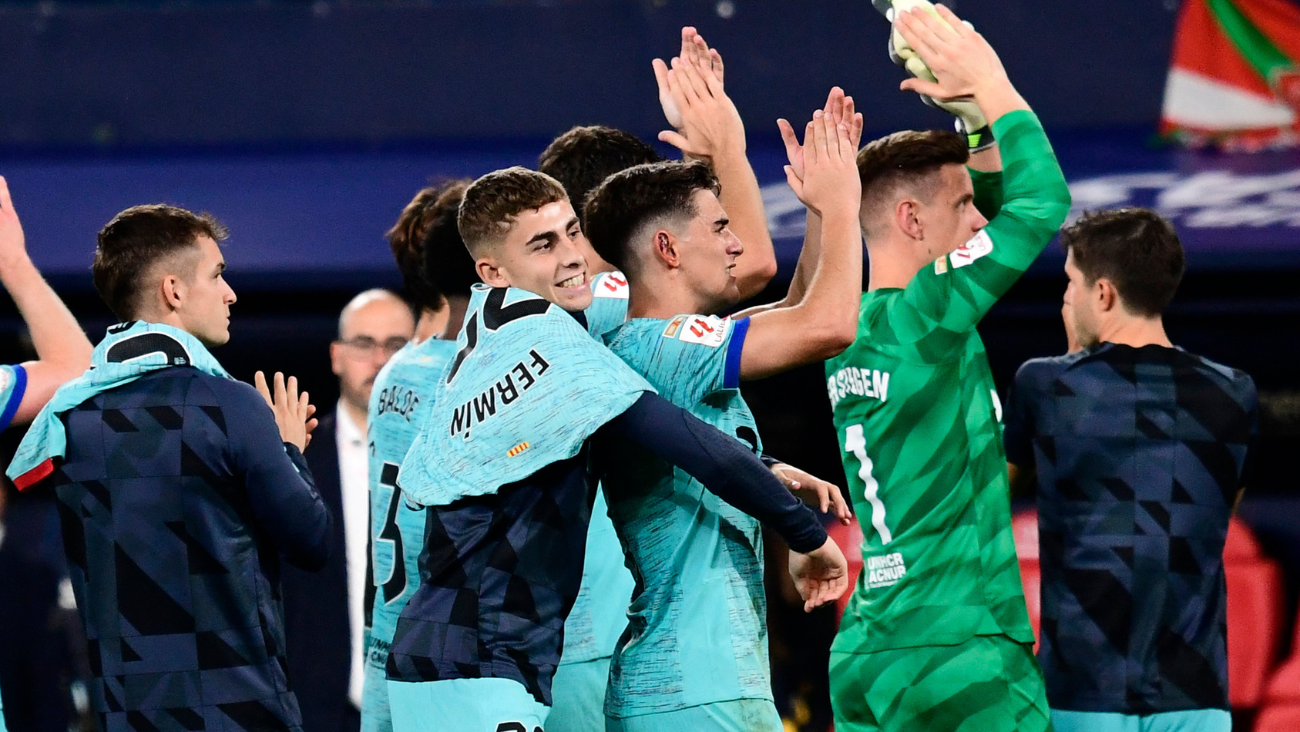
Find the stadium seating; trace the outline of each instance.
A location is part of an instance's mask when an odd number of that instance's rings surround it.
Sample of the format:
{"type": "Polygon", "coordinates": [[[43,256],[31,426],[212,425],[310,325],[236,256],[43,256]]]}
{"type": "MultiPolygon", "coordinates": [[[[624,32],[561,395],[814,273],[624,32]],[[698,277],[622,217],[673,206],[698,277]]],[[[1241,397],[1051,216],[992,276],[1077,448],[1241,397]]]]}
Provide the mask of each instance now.
{"type": "Polygon", "coordinates": [[[836,521],[828,526],[828,533],[840,548],[845,557],[848,564],[849,582],[849,590],[836,602],[837,612],[837,624],[842,616],[856,583],[863,566],[861,548],[864,538],[860,526],[855,518],[848,527],[836,521]]]}
{"type": "Polygon", "coordinates": [[[1281,568],[1276,562],[1264,556],[1255,537],[1239,519],[1234,518],[1230,524],[1229,537],[1224,553],[1228,598],[1228,639],[1229,699],[1234,709],[1255,709],[1264,700],[1265,680],[1274,666],[1281,627],[1284,588],[1281,568]]]}
{"type": "Polygon", "coordinates": [[[1012,518],[1012,528],[1017,556],[1021,561],[1030,560],[1038,561],[1039,557],[1038,526],[1036,510],[1031,508],[1016,512],[1012,518]]]}
{"type": "Polygon", "coordinates": [[[1294,732],[1300,728],[1300,703],[1286,703],[1270,706],[1261,711],[1253,728],[1254,732],[1294,732]]]}
{"type": "Polygon", "coordinates": [[[1297,618],[1290,650],[1290,655],[1272,675],[1267,685],[1265,693],[1265,701],[1270,704],[1279,703],[1287,703],[1300,705],[1300,618],[1297,618]]]}

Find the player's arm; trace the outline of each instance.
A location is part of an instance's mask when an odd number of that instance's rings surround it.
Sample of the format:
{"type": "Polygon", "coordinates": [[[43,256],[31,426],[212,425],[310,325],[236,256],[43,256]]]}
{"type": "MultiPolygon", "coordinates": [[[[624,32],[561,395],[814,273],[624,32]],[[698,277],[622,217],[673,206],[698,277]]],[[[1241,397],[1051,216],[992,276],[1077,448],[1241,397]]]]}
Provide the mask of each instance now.
{"type": "MultiPolygon", "coordinates": [[[[856,163],[855,128],[860,129],[857,113],[848,124],[841,115],[818,110],[807,126],[802,146],[798,145],[791,127],[782,120],[781,126],[791,164],[786,167],[788,181],[801,201],[820,216],[820,247],[817,264],[806,292],[796,305],[757,312],[749,317],[750,324],[740,363],[741,378],[756,379],[839,354],[852,343],[856,335],[861,288],[862,247],[858,216],[862,193],[856,163]],[[804,176],[796,175],[801,164],[804,176]]],[[[841,89],[832,90],[829,106],[841,108],[845,101],[841,89]]]]}
{"type": "Polygon", "coordinates": [[[755,518],[778,533],[793,552],[803,555],[796,563],[792,556],[792,573],[797,565],[796,581],[808,609],[838,599],[847,588],[847,566],[842,554],[812,511],[791,494],[756,455],[739,442],[657,395],[647,392],[625,412],[601,428],[603,435],[641,445],[655,455],[681,468],[725,501],[755,518]]]}
{"type": "Polygon", "coordinates": [[[281,374],[276,374],[273,397],[259,371],[256,384],[260,397],[241,384],[230,382],[224,408],[231,451],[236,469],[245,482],[247,496],[258,526],[268,535],[290,563],[305,570],[314,571],[324,566],[329,554],[330,512],[315,488],[314,480],[302,453],[315,420],[310,418],[313,411],[305,392],[298,394],[294,378],[286,383],[281,374]]]}
{"type": "MultiPolygon", "coordinates": [[[[735,314],[734,318],[749,317],[764,311],[799,305],[806,295],[821,259],[821,217],[816,210],[806,207],[806,221],[804,242],[786,296],[781,300],[774,303],[756,306],[735,314]]],[[[850,125],[850,142],[856,152],[860,143],[863,123],[863,115],[856,113],[853,98],[841,95],[836,88],[828,98],[823,113],[831,116],[836,122],[845,121],[850,125]]],[[[802,180],[804,172],[802,147],[786,120],[778,120],[787,154],[796,177],[802,180]]]]}
{"type": "Polygon", "coordinates": [[[1008,475],[1011,495],[1018,497],[1032,494],[1036,476],[1036,469],[1032,438],[1036,436],[1036,421],[1034,417],[1033,402],[1041,397],[1042,389],[1038,388],[1038,370],[1042,368],[1031,360],[1018,369],[1012,386],[1008,392],[1004,410],[1003,439],[1006,454],[1008,475]]]}
{"type": "Polygon", "coordinates": [[[44,280],[26,252],[24,235],[5,180],[0,176],[0,281],[8,291],[29,329],[38,360],[24,363],[21,367],[25,372],[26,382],[23,392],[14,391],[13,398],[20,400],[12,418],[13,423],[28,423],[51,398],[59,386],[85,372],[90,364],[92,346],[78,323],[58,296],[44,280]]]}
{"type": "Polygon", "coordinates": [[[659,139],[680,149],[686,156],[708,160],[721,185],[720,200],[730,219],[730,227],[744,245],[744,252],[737,259],[734,271],[742,300],[760,293],[777,271],[774,246],[770,236],[758,181],[748,160],[744,126],[736,107],[724,91],[722,59],[716,50],[710,49],[694,28],[688,27],[683,29],[682,54],[671,60],[672,68],[657,58],[653,63],[665,114],[676,130],[660,132],[659,139]]]}
{"type": "Polygon", "coordinates": [[[992,123],[1000,148],[1004,201],[997,216],[964,249],[923,268],[890,307],[894,334],[900,341],[914,342],[937,332],[968,332],[1034,261],[1065,219],[1071,203],[1068,187],[1040,123],[1010,83],[994,51],[978,33],[966,27],[947,9],[939,5],[939,13],[947,17],[951,27],[923,13],[906,12],[897,24],[939,79],[938,83],[913,78],[903,81],[903,88],[942,98],[973,96],[992,123]]]}

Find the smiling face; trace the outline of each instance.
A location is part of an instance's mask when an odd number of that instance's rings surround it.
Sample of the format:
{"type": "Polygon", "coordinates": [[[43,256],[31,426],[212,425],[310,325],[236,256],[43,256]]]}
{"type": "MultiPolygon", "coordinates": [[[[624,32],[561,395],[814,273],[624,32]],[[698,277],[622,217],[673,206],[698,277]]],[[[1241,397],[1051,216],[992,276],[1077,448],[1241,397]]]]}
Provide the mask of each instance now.
{"type": "Polygon", "coordinates": [[[700,189],[694,192],[691,200],[697,215],[686,220],[684,225],[675,227],[676,244],[682,281],[699,300],[704,312],[717,312],[739,301],[740,293],[734,271],[737,259],[743,252],[743,245],[729,227],[729,219],[718,198],[711,190],[700,189]]]}
{"type": "Polygon", "coordinates": [[[184,257],[192,257],[196,263],[192,275],[184,276],[184,264],[177,268],[181,273],[176,275],[175,288],[180,297],[175,309],[184,329],[208,346],[219,346],[229,341],[230,307],[236,300],[234,292],[224,278],[225,263],[219,245],[210,237],[201,234],[195,241],[196,253],[185,252],[184,257]]]}
{"type": "Polygon", "coordinates": [[[590,305],[592,298],[583,251],[589,248],[573,208],[566,198],[543,205],[537,209],[525,210],[514,217],[502,240],[488,247],[477,260],[478,271],[484,282],[494,287],[517,287],[538,295],[570,312],[582,311],[590,305]]]}

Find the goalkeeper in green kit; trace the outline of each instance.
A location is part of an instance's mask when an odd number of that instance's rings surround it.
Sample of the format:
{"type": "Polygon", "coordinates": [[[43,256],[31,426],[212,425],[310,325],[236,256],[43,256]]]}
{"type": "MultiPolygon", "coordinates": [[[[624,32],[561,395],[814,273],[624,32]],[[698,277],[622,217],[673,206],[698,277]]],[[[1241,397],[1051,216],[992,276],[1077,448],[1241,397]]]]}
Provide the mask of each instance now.
{"type": "Polygon", "coordinates": [[[870,282],[862,297],[856,342],[827,363],[828,386],[850,491],[864,534],[864,566],[832,648],[830,676],[837,732],[1045,730],[1051,728],[1042,674],[1036,661],[1011,532],[1008,483],[999,424],[1001,412],[985,351],[976,328],[983,316],[1036,259],[1066,217],[1071,202],[1066,183],[1038,120],[1010,83],[996,54],[982,37],[945,8],[904,9],[904,0],[895,0],[893,49],[915,76],[901,85],[959,116],[965,136],[946,132],[900,132],[866,145],[857,157],[863,196],[860,218],[870,260],[870,282]]]}

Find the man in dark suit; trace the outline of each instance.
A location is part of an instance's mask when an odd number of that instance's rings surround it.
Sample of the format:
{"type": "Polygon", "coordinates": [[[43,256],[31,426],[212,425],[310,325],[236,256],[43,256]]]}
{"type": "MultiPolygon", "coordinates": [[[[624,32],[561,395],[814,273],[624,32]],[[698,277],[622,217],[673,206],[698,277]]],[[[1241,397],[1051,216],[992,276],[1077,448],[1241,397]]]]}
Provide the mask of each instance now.
{"type": "Polygon", "coordinates": [[[300,701],[304,732],[355,732],[359,731],[366,608],[369,524],[367,424],[366,417],[371,388],[380,368],[414,335],[414,317],[408,304],[387,290],[370,290],[357,295],[341,312],[337,339],[331,346],[332,367],[340,382],[340,398],[336,411],[321,418],[305,457],[317,482],[317,488],[335,519],[330,537],[331,557],[322,571],[308,574],[286,566],[282,576],[290,678],[300,701]]]}

